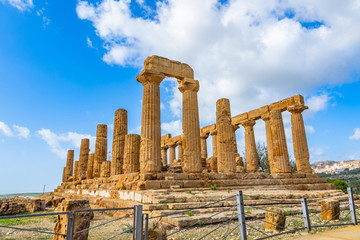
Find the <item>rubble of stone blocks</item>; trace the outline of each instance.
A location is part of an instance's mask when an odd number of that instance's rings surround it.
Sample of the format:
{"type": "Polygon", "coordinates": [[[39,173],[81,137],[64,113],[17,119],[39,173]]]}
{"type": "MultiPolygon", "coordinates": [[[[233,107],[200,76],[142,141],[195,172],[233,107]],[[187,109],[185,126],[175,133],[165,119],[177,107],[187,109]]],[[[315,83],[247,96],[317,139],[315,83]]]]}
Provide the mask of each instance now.
{"type": "Polygon", "coordinates": [[[45,204],[42,205],[41,202],[42,200],[38,198],[13,197],[11,198],[0,199],[0,216],[5,215],[13,215],[26,212],[32,212],[45,210],[45,204]]]}

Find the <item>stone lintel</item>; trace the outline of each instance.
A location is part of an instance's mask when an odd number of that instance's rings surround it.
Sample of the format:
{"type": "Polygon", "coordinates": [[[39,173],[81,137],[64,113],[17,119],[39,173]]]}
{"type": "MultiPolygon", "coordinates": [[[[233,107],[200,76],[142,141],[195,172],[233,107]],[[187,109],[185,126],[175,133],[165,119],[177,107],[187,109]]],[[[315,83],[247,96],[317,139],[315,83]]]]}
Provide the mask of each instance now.
{"type": "Polygon", "coordinates": [[[232,120],[231,118],[232,125],[236,125],[240,124],[240,122],[248,119],[248,113],[242,113],[242,114],[232,117],[232,120]]]}
{"type": "Polygon", "coordinates": [[[173,135],[169,134],[165,134],[167,135],[163,135],[161,138],[161,146],[162,146],[166,145],[167,141],[172,138],[170,137],[173,135]]]}
{"type": "Polygon", "coordinates": [[[209,125],[201,128],[200,130],[200,134],[210,134],[210,132],[216,130],[216,124],[211,124],[213,125],[209,125]]]}
{"type": "Polygon", "coordinates": [[[294,96],[287,98],[277,102],[273,103],[269,105],[269,111],[280,109],[282,111],[288,110],[287,109],[287,107],[293,105],[298,105],[296,104],[303,105],[304,105],[304,100],[303,96],[299,95],[294,95],[294,96]]]}
{"type": "Polygon", "coordinates": [[[194,79],[194,72],[192,68],[187,64],[172,60],[162,57],[154,55],[153,56],[147,57],[144,62],[144,69],[148,69],[160,72],[167,76],[168,77],[173,77],[178,79],[182,79],[185,77],[194,79]]]}

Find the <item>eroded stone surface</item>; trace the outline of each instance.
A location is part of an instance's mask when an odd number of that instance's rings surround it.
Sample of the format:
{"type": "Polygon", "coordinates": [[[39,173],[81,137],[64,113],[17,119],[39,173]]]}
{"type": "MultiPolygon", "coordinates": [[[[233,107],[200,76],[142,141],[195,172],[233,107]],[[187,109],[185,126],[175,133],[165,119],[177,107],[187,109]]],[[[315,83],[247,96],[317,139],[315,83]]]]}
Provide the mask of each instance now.
{"type": "Polygon", "coordinates": [[[335,200],[324,200],[322,201],[321,202],[321,220],[323,221],[338,220],[340,216],[340,206],[339,201],[335,200]]]}
{"type": "Polygon", "coordinates": [[[283,231],[285,227],[285,224],[286,218],[284,210],[282,209],[272,207],[268,207],[266,208],[265,219],[265,230],[268,231],[283,231]]]}

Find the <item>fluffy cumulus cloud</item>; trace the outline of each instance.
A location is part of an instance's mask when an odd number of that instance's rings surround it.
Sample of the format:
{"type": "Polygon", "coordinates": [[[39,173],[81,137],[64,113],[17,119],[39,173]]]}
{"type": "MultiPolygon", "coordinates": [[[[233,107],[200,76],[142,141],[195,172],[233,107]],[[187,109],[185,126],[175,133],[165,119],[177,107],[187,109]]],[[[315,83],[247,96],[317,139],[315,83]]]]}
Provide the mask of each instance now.
{"type": "Polygon", "coordinates": [[[10,4],[12,6],[16,8],[21,11],[24,11],[29,9],[33,7],[34,6],[33,1],[34,0],[0,0],[2,2],[6,2],[10,4]]]}
{"type": "Polygon", "coordinates": [[[5,135],[9,137],[16,137],[20,139],[26,139],[30,138],[30,130],[26,127],[16,125],[12,125],[12,128],[11,128],[5,123],[1,121],[0,122],[0,132],[5,135]]]}
{"type": "Polygon", "coordinates": [[[177,120],[166,123],[162,123],[161,125],[161,129],[163,130],[163,133],[171,133],[173,137],[174,136],[181,135],[183,133],[182,128],[182,124],[180,120],[177,120]]]}
{"type": "Polygon", "coordinates": [[[354,131],[354,134],[348,138],[351,140],[360,140],[360,128],[356,128],[354,131]]]}
{"type": "MultiPolygon", "coordinates": [[[[177,0],[158,1],[156,7],[144,8],[146,1],[114,0],[103,0],[96,4],[86,1],[79,1],[76,8],[79,18],[91,22],[98,36],[103,40],[105,52],[103,60],[110,64],[141,67],[145,57],[155,54],[187,63],[195,70],[195,77],[200,80],[199,104],[200,110],[200,119],[205,123],[213,122],[215,118],[214,112],[216,99],[225,97],[231,100],[233,114],[237,114],[298,93],[310,96],[318,87],[331,86],[351,81],[351,76],[359,74],[356,67],[360,64],[359,58],[360,34],[358,28],[360,5],[359,1],[310,1],[276,1],[230,0],[222,5],[216,0],[177,0]],[[141,4],[140,8],[148,13],[141,16],[133,9],[140,9],[133,4],[141,4]]],[[[325,107],[328,95],[314,96],[312,105],[318,110],[325,107]]],[[[177,106],[181,106],[179,97],[174,93],[173,99],[170,103],[175,115],[179,114],[177,106]]]]}
{"type": "Polygon", "coordinates": [[[30,136],[30,130],[28,128],[16,125],[13,125],[13,128],[16,133],[16,135],[20,138],[28,139],[30,136]]]}
{"type": "Polygon", "coordinates": [[[51,151],[53,152],[60,157],[60,158],[65,159],[67,154],[67,149],[72,148],[80,148],[81,140],[81,139],[85,138],[89,138],[91,146],[90,147],[91,151],[95,150],[94,146],[96,138],[88,134],[81,134],[74,132],[69,132],[61,134],[57,134],[53,132],[49,129],[45,129],[43,128],[37,132],[40,136],[49,146],[51,151]]]}

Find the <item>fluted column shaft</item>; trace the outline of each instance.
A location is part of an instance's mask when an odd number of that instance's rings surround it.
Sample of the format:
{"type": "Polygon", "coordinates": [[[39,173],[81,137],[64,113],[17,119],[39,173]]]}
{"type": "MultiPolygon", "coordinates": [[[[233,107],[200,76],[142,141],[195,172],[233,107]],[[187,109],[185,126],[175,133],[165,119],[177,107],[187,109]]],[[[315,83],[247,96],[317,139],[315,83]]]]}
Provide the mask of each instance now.
{"type": "Polygon", "coordinates": [[[266,137],[267,147],[268,159],[270,168],[270,172],[272,172],[273,166],[273,154],[272,145],[271,131],[270,118],[270,114],[268,113],[265,114],[261,116],[262,119],[265,123],[266,137]]]}
{"type": "Polygon", "coordinates": [[[124,168],[123,170],[125,174],[130,173],[139,172],[140,170],[140,159],[139,161],[140,155],[140,142],[141,140],[140,135],[134,134],[129,134],[125,136],[125,143],[124,164],[124,168]]]}
{"type": "Polygon", "coordinates": [[[89,139],[82,139],[81,142],[79,160],[79,177],[81,180],[86,179],[87,172],[87,168],[89,155],[90,147],[89,149],[90,141],[89,139]]]}
{"type": "Polygon", "coordinates": [[[124,154],[125,134],[126,136],[128,130],[127,115],[127,111],[124,109],[119,109],[115,111],[114,127],[113,138],[112,149],[111,170],[111,176],[121,174],[123,173],[123,162],[124,154]]]}
{"type": "Polygon", "coordinates": [[[209,135],[210,134],[202,134],[204,135],[200,135],[201,143],[201,158],[206,159],[207,157],[207,139],[209,135]]]}
{"type": "Polygon", "coordinates": [[[169,154],[169,164],[173,164],[175,159],[176,159],[176,154],[175,149],[176,145],[174,143],[173,145],[169,145],[169,151],[170,149],[169,154]]]}
{"type": "Polygon", "coordinates": [[[100,177],[102,178],[106,178],[110,177],[111,163],[110,161],[106,161],[102,162],[101,166],[101,170],[100,177]]]}
{"type": "Polygon", "coordinates": [[[210,133],[212,137],[212,149],[213,157],[217,157],[217,131],[215,130],[216,131],[211,131],[210,133]]]}
{"type": "Polygon", "coordinates": [[[69,177],[73,176],[74,160],[74,150],[68,150],[67,155],[66,167],[65,167],[66,169],[64,173],[65,174],[64,181],[68,181],[69,177]]]}
{"type": "Polygon", "coordinates": [[[296,163],[298,173],[312,173],[312,169],[309,160],[309,152],[306,135],[304,123],[302,115],[302,111],[309,108],[307,106],[301,105],[294,105],[288,107],[288,111],[292,113],[291,116],[292,132],[292,136],[294,152],[296,163]]]}
{"type": "Polygon", "coordinates": [[[178,159],[179,161],[183,161],[183,149],[182,142],[178,142],[177,145],[178,143],[178,159]]]}
{"type": "Polygon", "coordinates": [[[184,150],[183,159],[184,157],[184,165],[183,169],[185,173],[201,173],[202,171],[201,153],[200,134],[199,113],[198,108],[198,104],[197,93],[199,90],[199,82],[195,80],[187,78],[178,81],[180,85],[179,88],[183,95],[183,114],[182,118],[183,130],[183,141],[182,145],[184,150]]]}
{"type": "Polygon", "coordinates": [[[231,117],[230,104],[229,99],[221,98],[216,103],[216,118],[217,140],[217,168],[219,173],[232,173],[236,171],[235,151],[234,144],[236,140],[234,129],[231,123],[231,117]]]}
{"type": "Polygon", "coordinates": [[[160,90],[159,85],[165,76],[162,74],[154,72],[148,70],[144,70],[137,76],[137,80],[144,86],[143,92],[142,111],[141,134],[140,159],[140,173],[156,173],[161,172],[161,132],[160,109],[160,90]]]}
{"type": "Polygon", "coordinates": [[[94,154],[92,153],[93,154],[89,154],[88,162],[87,173],[87,177],[85,178],[89,179],[92,179],[93,177],[94,161],[94,154]]]}
{"type": "Polygon", "coordinates": [[[253,126],[255,125],[255,121],[253,120],[248,120],[240,124],[245,128],[245,143],[246,163],[246,170],[252,172],[259,170],[258,159],[256,148],[255,136],[253,126]]]}
{"type": "Polygon", "coordinates": [[[287,146],[285,133],[281,110],[274,110],[270,112],[270,123],[272,143],[273,166],[271,173],[290,173],[291,171],[290,167],[288,151],[287,146]]]}
{"type": "Polygon", "coordinates": [[[96,143],[95,148],[94,162],[93,177],[96,178],[100,177],[101,167],[102,163],[106,161],[107,157],[107,125],[103,124],[98,124],[97,127],[96,143]]]}
{"type": "Polygon", "coordinates": [[[74,164],[74,171],[73,180],[75,181],[79,180],[79,161],[75,161],[74,164]]]}
{"type": "Polygon", "coordinates": [[[168,148],[167,146],[163,146],[162,145],[161,150],[162,166],[167,166],[167,152],[168,148]]]}

